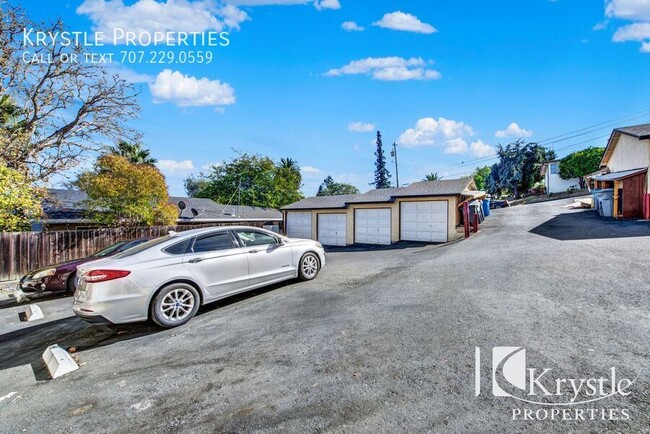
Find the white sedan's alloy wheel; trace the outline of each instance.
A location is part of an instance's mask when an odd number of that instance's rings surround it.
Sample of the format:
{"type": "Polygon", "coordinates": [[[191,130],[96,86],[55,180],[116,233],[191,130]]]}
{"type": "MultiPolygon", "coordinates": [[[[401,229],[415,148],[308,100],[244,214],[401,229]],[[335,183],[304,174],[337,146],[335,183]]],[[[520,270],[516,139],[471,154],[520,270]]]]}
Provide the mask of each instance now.
{"type": "Polygon", "coordinates": [[[184,324],[190,320],[198,311],[200,298],[198,292],[193,286],[183,283],[175,283],[165,287],[155,296],[151,309],[151,318],[158,324],[166,328],[175,327],[184,324]]]}
{"type": "Polygon", "coordinates": [[[313,253],[307,253],[303,255],[300,261],[299,268],[299,276],[301,280],[311,280],[315,278],[318,274],[320,267],[319,258],[313,253]]]}

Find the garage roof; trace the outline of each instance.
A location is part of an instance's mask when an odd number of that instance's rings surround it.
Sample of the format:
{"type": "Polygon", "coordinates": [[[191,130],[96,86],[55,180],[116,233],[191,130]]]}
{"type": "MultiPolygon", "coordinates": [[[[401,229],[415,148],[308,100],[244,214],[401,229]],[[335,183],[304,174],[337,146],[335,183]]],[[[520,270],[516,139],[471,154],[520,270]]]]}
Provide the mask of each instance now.
{"type": "Polygon", "coordinates": [[[595,176],[591,179],[598,181],[614,181],[622,179],[642,173],[646,172],[648,168],[638,168],[640,169],[635,169],[623,171],[615,172],[595,176]]]}
{"type": "Polygon", "coordinates": [[[412,183],[406,187],[381,189],[374,189],[362,194],[350,195],[328,196],[319,196],[306,198],[281,209],[285,210],[316,209],[347,208],[349,204],[361,203],[381,203],[394,202],[395,198],[406,197],[451,196],[457,196],[462,194],[474,185],[472,178],[462,178],[457,179],[434,181],[424,181],[412,183]]]}

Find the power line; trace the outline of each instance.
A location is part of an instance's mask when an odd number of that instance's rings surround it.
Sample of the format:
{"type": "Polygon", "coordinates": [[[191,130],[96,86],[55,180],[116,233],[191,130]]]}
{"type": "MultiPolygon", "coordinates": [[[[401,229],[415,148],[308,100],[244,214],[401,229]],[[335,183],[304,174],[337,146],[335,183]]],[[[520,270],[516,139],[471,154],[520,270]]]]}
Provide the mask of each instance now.
{"type": "MultiPolygon", "coordinates": [[[[586,127],[571,131],[562,134],[538,141],[537,143],[542,144],[546,143],[553,144],[579,137],[610,127],[610,124],[617,123],[623,120],[632,120],[641,118],[650,115],[650,109],[646,109],[641,111],[632,113],[603,122],[586,127]]],[[[461,167],[472,164],[489,161],[497,157],[496,153],[483,157],[481,157],[442,167],[436,168],[433,170],[440,171],[452,168],[461,167]]],[[[579,144],[574,144],[569,146],[556,149],[558,151],[570,148],[579,144]]],[[[581,144],[586,143],[592,140],[598,140],[609,135],[604,136],[578,143],[581,144]]]]}
{"type": "MultiPolygon", "coordinates": [[[[602,136],[596,137],[586,140],[568,145],[561,148],[557,149],[557,151],[569,149],[592,141],[601,139],[610,136],[608,135],[604,135],[602,136]]],[[[474,170],[472,169],[466,169],[468,170],[445,176],[448,178],[453,178],[456,176],[461,176],[467,174],[472,171],[474,170]]],[[[495,156],[490,158],[495,158],[496,156],[495,154],[495,156]]]]}

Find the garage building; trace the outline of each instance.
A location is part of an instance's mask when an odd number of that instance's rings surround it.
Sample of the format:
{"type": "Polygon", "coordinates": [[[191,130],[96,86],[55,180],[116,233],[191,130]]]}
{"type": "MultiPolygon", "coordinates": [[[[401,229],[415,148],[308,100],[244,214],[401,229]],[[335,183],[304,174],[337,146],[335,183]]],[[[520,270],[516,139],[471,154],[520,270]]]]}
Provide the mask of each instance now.
{"type": "Polygon", "coordinates": [[[650,178],[647,173],[650,166],[650,124],[643,124],[635,126],[623,127],[613,130],[604,153],[600,166],[602,174],[588,177],[591,184],[598,188],[613,188],[613,217],[618,218],[631,219],[650,218],[650,178]]]}
{"type": "Polygon", "coordinates": [[[310,197],[282,208],[287,236],[294,238],[309,238],[331,246],[342,246],[354,244],[366,244],[387,245],[400,241],[416,241],[442,243],[464,237],[459,207],[463,202],[480,194],[471,178],[449,180],[416,182],[405,187],[372,190],[363,194],[349,195],[310,197]]]}

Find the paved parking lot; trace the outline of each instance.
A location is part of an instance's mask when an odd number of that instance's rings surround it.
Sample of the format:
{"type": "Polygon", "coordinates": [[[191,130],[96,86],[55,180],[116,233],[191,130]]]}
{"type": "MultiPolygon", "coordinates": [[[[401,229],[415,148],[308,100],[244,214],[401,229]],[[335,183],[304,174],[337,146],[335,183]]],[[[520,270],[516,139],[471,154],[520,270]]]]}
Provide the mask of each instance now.
{"type": "Polygon", "coordinates": [[[18,322],[18,313],[26,308],[11,302],[0,302],[0,410],[3,432],[130,432],[146,430],[157,432],[191,431],[196,432],[388,432],[583,431],[650,432],[650,223],[609,222],[594,217],[592,211],[562,209],[570,200],[500,209],[482,225],[482,231],[468,240],[444,246],[400,245],[393,249],[339,249],[328,254],[328,265],[314,282],[283,284],[208,306],[186,326],[166,331],[147,324],[116,328],[92,327],[71,316],[70,298],[49,297],[38,302],[48,318],[32,323],[18,322]],[[525,346],[530,366],[549,366],[575,378],[605,374],[614,366],[620,375],[637,379],[627,397],[615,396],[591,405],[592,409],[628,408],[631,419],[615,421],[511,421],[511,411],[522,404],[511,398],[493,397],[489,389],[489,350],[495,346],[525,346]],[[74,348],[81,369],[57,380],[48,380],[38,357],[52,343],[74,348]],[[479,396],[475,396],[474,360],[475,346],[483,351],[485,385],[479,396]]]}

